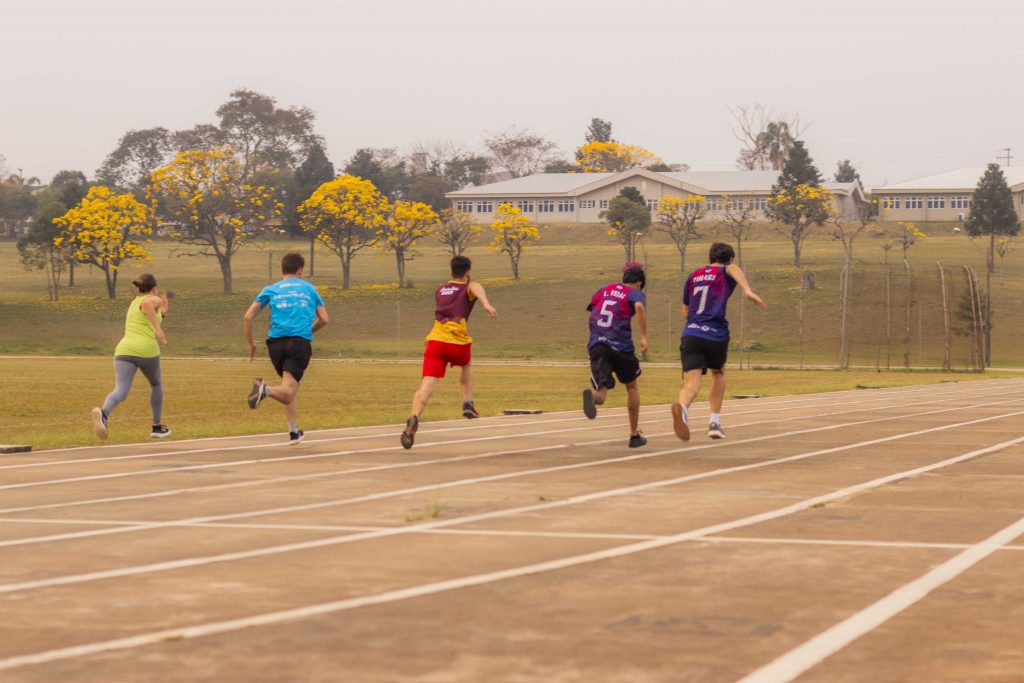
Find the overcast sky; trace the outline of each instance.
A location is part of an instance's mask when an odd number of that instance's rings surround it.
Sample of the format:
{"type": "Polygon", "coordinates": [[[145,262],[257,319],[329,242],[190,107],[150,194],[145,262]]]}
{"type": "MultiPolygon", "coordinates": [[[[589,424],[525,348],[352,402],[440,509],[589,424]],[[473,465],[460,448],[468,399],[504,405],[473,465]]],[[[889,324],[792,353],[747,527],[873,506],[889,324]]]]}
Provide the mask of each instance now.
{"type": "Polygon", "coordinates": [[[340,167],[358,146],[388,146],[407,151],[415,141],[447,137],[478,149],[482,135],[518,123],[553,138],[569,158],[593,115],[612,120],[616,140],[646,146],[669,162],[686,162],[695,170],[731,170],[739,147],[730,130],[729,106],[758,102],[812,123],[804,137],[820,169],[830,176],[838,159],[851,158],[868,187],[967,165],[984,165],[1009,146],[1024,165],[1024,94],[1020,81],[1024,59],[1024,4],[1018,0],[859,0],[651,0],[636,2],[593,0],[273,0],[175,0],[169,3],[132,0],[52,0],[4,4],[0,21],[0,48],[6,53],[0,75],[0,150],[9,168],[48,180],[59,168],[81,169],[92,175],[126,130],[159,126],[178,129],[213,120],[213,111],[241,85],[274,96],[279,104],[311,106],[332,160],[340,167]]]}

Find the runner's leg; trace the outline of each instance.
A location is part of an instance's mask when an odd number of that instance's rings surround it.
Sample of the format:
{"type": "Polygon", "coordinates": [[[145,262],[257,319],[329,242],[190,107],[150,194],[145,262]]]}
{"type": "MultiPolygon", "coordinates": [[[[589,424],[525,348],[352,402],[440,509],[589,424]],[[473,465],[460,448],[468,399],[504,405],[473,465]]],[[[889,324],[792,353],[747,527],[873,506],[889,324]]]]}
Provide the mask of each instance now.
{"type": "Polygon", "coordinates": [[[723,370],[711,370],[712,376],[712,380],[709,398],[711,413],[716,415],[721,413],[725,391],[725,375],[723,370]]]}
{"type": "Polygon", "coordinates": [[[463,402],[472,402],[472,386],[473,382],[472,375],[472,367],[470,362],[461,367],[460,382],[461,391],[462,391],[463,402]]]}
{"type": "Polygon", "coordinates": [[[135,363],[131,361],[115,358],[114,362],[115,378],[115,388],[106,398],[103,404],[102,409],[103,415],[108,417],[117,406],[126,399],[132,386],[137,367],[135,363]]]}
{"type": "Polygon", "coordinates": [[[702,373],[702,369],[695,369],[683,372],[683,386],[679,394],[679,403],[688,409],[700,391],[702,373]]]}
{"type": "Polygon", "coordinates": [[[638,384],[636,380],[626,383],[627,397],[627,404],[630,426],[630,436],[638,434],[638,429],[640,402],[640,398],[638,384]]]}
{"type": "Polygon", "coordinates": [[[421,416],[432,394],[436,390],[441,378],[428,376],[422,378],[421,386],[414,395],[412,403],[411,414],[417,418],[421,416]]]}
{"type": "Polygon", "coordinates": [[[138,366],[151,386],[150,401],[154,426],[161,424],[164,393],[162,383],[162,376],[159,356],[154,358],[139,359],[138,366]]]}

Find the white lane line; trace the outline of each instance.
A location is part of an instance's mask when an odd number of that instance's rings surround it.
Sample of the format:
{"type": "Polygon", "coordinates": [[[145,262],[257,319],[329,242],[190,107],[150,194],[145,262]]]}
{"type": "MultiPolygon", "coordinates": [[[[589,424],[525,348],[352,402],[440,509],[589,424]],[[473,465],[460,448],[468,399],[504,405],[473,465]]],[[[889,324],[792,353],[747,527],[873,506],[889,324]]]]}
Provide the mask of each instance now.
{"type": "MultiPolygon", "coordinates": [[[[540,474],[643,459],[712,448],[723,448],[720,443],[711,442],[707,444],[577,463],[446,482],[353,497],[311,503],[198,518],[154,522],[147,526],[66,533],[4,541],[0,541],[0,548],[14,546],[76,539],[185,525],[197,522],[218,521],[297,512],[345,505],[416,493],[428,492],[453,487],[536,474],[540,474]]],[[[1016,402],[1021,399],[1005,400],[919,412],[911,415],[898,415],[849,423],[832,424],[822,427],[811,428],[732,441],[733,446],[795,436],[927,415],[1016,402]]],[[[563,443],[551,446],[539,447],[511,452],[537,452],[571,447],[563,443]]],[[[920,432],[925,433],[951,428],[947,425],[920,432]]],[[[725,470],[711,470],[712,473],[734,471],[730,468],[725,470]]],[[[785,460],[766,460],[769,464],[785,460]]],[[[979,420],[999,419],[998,416],[979,420]]],[[[687,476],[708,476],[703,474],[687,476]]],[[[821,454],[829,451],[813,452],[821,454]]]]}
{"type": "MultiPolygon", "coordinates": [[[[813,505],[831,502],[910,477],[988,454],[1024,442],[1024,436],[925,466],[890,475],[814,497],[774,510],[665,537],[539,563],[441,581],[368,595],[217,622],[161,630],[137,635],[0,659],[0,670],[8,670],[20,667],[145,646],[168,640],[191,639],[340,612],[373,605],[384,604],[569,568],[666,547],[706,536],[762,523],[803,511],[813,505]]],[[[1008,531],[1004,531],[989,539],[990,545],[1001,545],[1012,539],[1008,531]]],[[[1024,520],[1016,524],[1023,526],[1013,537],[1024,531],[1024,520]]]]}
{"type": "Polygon", "coordinates": [[[1024,516],[1017,521],[965,550],[916,579],[898,588],[886,596],[791,650],[767,665],[743,677],[738,683],[788,683],[897,615],[922,600],[935,590],[957,577],[1024,534],[1024,516]]]}
{"type": "MultiPolygon", "coordinates": [[[[31,511],[173,496],[196,492],[206,492],[250,487],[321,478],[338,477],[371,472],[427,466],[455,462],[466,462],[474,460],[523,453],[532,453],[559,448],[567,448],[571,445],[552,445],[554,446],[489,452],[479,454],[393,464],[370,466],[263,479],[166,490],[141,494],[136,494],[0,509],[1,514],[31,511]]],[[[733,428],[794,421],[860,412],[868,412],[891,409],[895,406],[882,405],[873,408],[847,409],[837,412],[830,412],[737,424],[733,428]]],[[[928,405],[962,399],[963,395],[941,399],[900,404],[899,408],[918,405],[928,405]]],[[[621,437],[616,437],[571,444],[572,448],[619,442],[621,437]]],[[[641,421],[642,425],[664,422],[664,419],[641,421]]],[[[673,432],[649,434],[652,437],[668,436],[673,432]]],[[[573,428],[560,431],[581,431],[587,428],[573,428]]],[[[833,407],[838,404],[826,404],[820,407],[833,407]]],[[[181,471],[181,467],[172,471],[181,471]]],[[[337,452],[342,455],[348,452],[337,452]]]]}
{"type": "MultiPolygon", "coordinates": [[[[1022,415],[1024,410],[1011,413],[983,418],[804,453],[773,460],[727,468],[570,497],[565,499],[413,525],[284,544],[256,549],[174,560],[11,584],[0,584],[0,594],[130,576],[268,556],[406,534],[410,531],[448,527],[505,517],[530,512],[554,509],[728,474],[802,460],[808,458],[940,431],[1022,415]]],[[[103,529],[2,542],[1,547],[30,544],[55,539],[91,537],[182,525],[174,522],[159,522],[150,527],[144,525],[103,529]]],[[[263,515],[268,513],[238,513],[191,521],[217,521],[263,515]]],[[[371,494],[348,500],[360,502],[391,497],[392,491],[384,494],[371,494]]],[[[463,482],[491,481],[508,476],[495,475],[463,482]]],[[[301,507],[308,510],[323,506],[323,502],[301,507]]],[[[432,487],[414,487],[419,490],[432,487]]],[[[572,465],[560,469],[573,469],[572,465]]],[[[1024,441],[1023,437],[1012,443],[1024,441]]],[[[926,466],[918,470],[928,471],[926,466]]]]}
{"type": "MultiPolygon", "coordinates": [[[[1010,378],[1008,379],[987,379],[966,381],[962,384],[938,383],[889,387],[878,390],[875,396],[907,391],[927,391],[949,387],[951,391],[979,382],[987,385],[1024,382],[1024,379],[1010,378]]],[[[791,394],[780,396],[771,396],[756,400],[759,405],[766,403],[784,403],[808,400],[822,396],[860,395],[865,391],[855,388],[808,394],[791,394]]],[[[141,442],[118,444],[102,444],[49,449],[34,451],[33,455],[53,453],[64,453],[85,450],[101,450],[125,448],[136,448],[146,443],[141,442]]],[[[280,438],[280,432],[252,434],[215,436],[175,440],[171,444],[181,444],[197,442],[222,441],[262,438],[280,438]]],[[[380,424],[310,430],[307,434],[311,435],[315,434],[383,428],[380,424]]],[[[488,421],[501,421],[515,419],[515,416],[498,415],[482,418],[488,421]]],[[[751,404],[751,399],[725,399],[726,404],[751,404]]],[[[546,412],[551,416],[580,412],[576,409],[546,412]]],[[[454,418],[447,420],[439,420],[434,424],[459,423],[460,419],[454,418]]],[[[405,423],[383,425],[391,430],[402,428],[405,423]]],[[[652,407],[664,408],[670,404],[652,404],[652,407]]],[[[626,408],[608,408],[604,411],[614,410],[624,412],[626,408]]],[[[220,448],[209,448],[197,452],[224,450],[220,448]]],[[[258,447],[255,445],[249,445],[242,448],[258,447]]],[[[281,445],[276,443],[267,445],[281,445]]]]}
{"type": "MultiPolygon", "coordinates": [[[[260,448],[281,448],[285,446],[279,439],[280,435],[270,435],[278,438],[267,443],[182,450],[163,450],[156,452],[39,462],[35,461],[5,465],[0,465],[0,470],[35,468],[62,465],[76,465],[101,462],[164,458],[215,452],[219,453],[260,448]]],[[[420,431],[422,436],[444,432],[458,432],[510,427],[545,425],[555,423],[585,421],[585,417],[578,415],[571,417],[552,419],[543,418],[513,422],[514,416],[499,416],[478,421],[473,424],[454,427],[435,428],[429,425],[420,431]]],[[[934,392],[934,384],[923,388],[914,387],[898,390],[886,391],[884,395],[876,394],[868,398],[833,403],[835,405],[869,403],[873,401],[895,399],[922,394],[948,393],[958,395],[976,393],[973,387],[934,392]]],[[[793,398],[776,400],[769,403],[755,403],[762,408],[730,412],[730,416],[781,410],[793,407],[787,404],[817,400],[817,393],[793,398]]],[[[398,431],[390,430],[377,433],[309,440],[312,445],[335,442],[393,437],[398,431]]],[[[641,416],[661,415],[670,404],[655,404],[641,408],[641,416]]],[[[610,408],[601,411],[597,419],[609,420],[623,416],[625,408],[610,408]]],[[[110,446],[80,447],[73,449],[57,449],[59,453],[80,448],[93,448],[100,449],[132,445],[138,448],[139,444],[115,444],[110,446]]],[[[379,425],[347,429],[387,429],[379,425]]],[[[458,424],[457,420],[447,420],[436,424],[458,424]]],[[[168,447],[188,441],[183,440],[163,445],[168,447]]],[[[210,437],[216,439],[247,438],[243,437],[210,437]]],[[[707,405],[701,405],[695,412],[703,411],[707,405]]],[[[49,451],[33,452],[32,457],[49,451]]],[[[561,411],[550,415],[580,411],[561,411]]],[[[314,430],[318,432],[335,430],[314,430]]]]}
{"type": "MultiPolygon", "coordinates": [[[[830,539],[809,539],[784,537],[718,536],[716,537],[706,537],[700,540],[718,543],[757,544],[774,545],[813,545],[888,548],[903,549],[946,549],[961,550],[973,546],[965,543],[949,543],[897,541],[844,540],[830,539]]],[[[1024,545],[1005,545],[1002,550],[1024,550],[1024,545]]],[[[115,524],[117,520],[107,520],[102,523],[115,524]]],[[[233,526],[227,523],[223,526],[233,526]]]]}

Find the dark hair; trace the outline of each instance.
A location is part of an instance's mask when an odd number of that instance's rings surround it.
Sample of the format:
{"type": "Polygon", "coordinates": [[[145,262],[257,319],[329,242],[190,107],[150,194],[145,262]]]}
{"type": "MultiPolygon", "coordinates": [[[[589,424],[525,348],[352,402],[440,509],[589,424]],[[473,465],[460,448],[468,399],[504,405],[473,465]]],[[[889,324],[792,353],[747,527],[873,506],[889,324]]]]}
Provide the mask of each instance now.
{"type": "Polygon", "coordinates": [[[470,271],[472,264],[470,258],[460,255],[452,258],[450,263],[451,275],[456,278],[460,278],[470,271]]]}
{"type": "Polygon", "coordinates": [[[144,293],[152,291],[157,285],[157,280],[153,274],[146,273],[141,275],[131,283],[138,289],[140,293],[144,293]]]}
{"type": "Polygon", "coordinates": [[[717,242],[712,244],[709,251],[709,263],[716,263],[729,264],[735,257],[734,249],[727,243],[717,242]]]}
{"type": "Polygon", "coordinates": [[[304,257],[299,253],[295,252],[291,252],[284,255],[281,262],[281,267],[282,273],[288,275],[297,273],[300,269],[304,268],[305,262],[304,257]]]}
{"type": "Polygon", "coordinates": [[[646,276],[643,265],[638,263],[631,262],[626,264],[623,269],[622,282],[625,284],[639,284],[640,290],[644,289],[646,282],[646,276]]]}

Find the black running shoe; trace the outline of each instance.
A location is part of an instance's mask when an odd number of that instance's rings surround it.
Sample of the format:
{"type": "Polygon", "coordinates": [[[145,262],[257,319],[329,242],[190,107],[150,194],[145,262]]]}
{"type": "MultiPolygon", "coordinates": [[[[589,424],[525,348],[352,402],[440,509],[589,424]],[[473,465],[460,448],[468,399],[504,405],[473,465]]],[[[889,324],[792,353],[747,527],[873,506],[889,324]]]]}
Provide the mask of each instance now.
{"type": "Polygon", "coordinates": [[[647,441],[645,437],[639,432],[637,434],[631,435],[629,442],[629,448],[638,448],[646,445],[647,441]]]}
{"type": "Polygon", "coordinates": [[[725,434],[719,423],[715,422],[711,422],[709,426],[708,435],[711,439],[725,439],[725,434]]]}
{"type": "Polygon", "coordinates": [[[414,414],[407,419],[405,430],[403,431],[400,439],[402,446],[406,449],[411,449],[414,442],[414,436],[418,429],[418,418],[414,414]]]}
{"type": "Polygon", "coordinates": [[[161,424],[157,424],[152,426],[152,430],[150,436],[152,438],[164,438],[170,435],[172,431],[166,426],[161,424]]]}
{"type": "Polygon", "coordinates": [[[98,407],[94,407],[91,411],[91,415],[93,424],[93,431],[96,436],[101,439],[106,439],[108,436],[107,421],[107,417],[103,414],[102,409],[98,407]]]}
{"type": "Polygon", "coordinates": [[[462,413],[465,418],[470,419],[479,418],[481,417],[475,408],[473,401],[464,401],[462,405],[462,413]]]}
{"type": "Polygon", "coordinates": [[[266,384],[262,378],[257,378],[253,380],[251,389],[249,393],[247,401],[250,408],[254,409],[265,399],[265,390],[266,384]]]}
{"type": "Polygon", "coordinates": [[[304,440],[304,433],[301,429],[297,431],[289,433],[289,445],[296,445],[304,440]]]}
{"type": "Polygon", "coordinates": [[[590,388],[583,391],[583,411],[588,419],[594,420],[597,415],[597,410],[596,405],[594,402],[593,392],[590,388]]]}
{"type": "Polygon", "coordinates": [[[689,441],[690,437],[690,430],[688,424],[688,412],[682,404],[678,403],[674,403],[671,408],[674,432],[678,438],[684,441],[689,441]]]}

